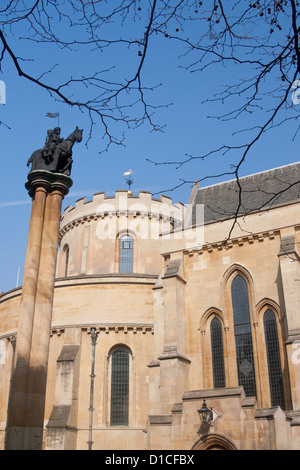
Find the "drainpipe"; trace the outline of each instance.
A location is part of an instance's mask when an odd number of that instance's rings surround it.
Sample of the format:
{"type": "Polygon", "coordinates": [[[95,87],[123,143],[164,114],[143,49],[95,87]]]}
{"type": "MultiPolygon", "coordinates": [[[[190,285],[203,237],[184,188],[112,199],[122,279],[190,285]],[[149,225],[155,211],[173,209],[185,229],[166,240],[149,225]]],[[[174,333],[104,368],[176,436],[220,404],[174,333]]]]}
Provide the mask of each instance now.
{"type": "Polygon", "coordinates": [[[95,350],[97,342],[97,333],[95,328],[91,328],[91,334],[92,356],[91,370],[90,379],[91,377],[90,386],[90,397],[89,418],[89,439],[87,443],[88,443],[88,450],[92,450],[93,441],[92,440],[92,435],[93,417],[93,413],[94,407],[93,409],[94,391],[94,381],[95,377],[96,377],[94,373],[95,365],[95,350]]]}

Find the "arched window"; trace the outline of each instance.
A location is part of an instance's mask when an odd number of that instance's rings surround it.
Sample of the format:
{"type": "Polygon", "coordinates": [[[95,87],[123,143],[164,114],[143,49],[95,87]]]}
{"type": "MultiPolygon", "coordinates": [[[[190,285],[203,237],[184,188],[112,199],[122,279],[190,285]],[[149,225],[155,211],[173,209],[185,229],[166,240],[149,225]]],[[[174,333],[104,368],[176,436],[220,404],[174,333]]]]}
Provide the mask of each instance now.
{"type": "Polygon", "coordinates": [[[239,385],[244,387],[246,396],[256,396],[256,386],[252,339],[250,314],[248,290],[247,284],[245,280],[241,275],[237,275],[234,279],[231,286],[232,301],[234,325],[238,378],[239,385]]]}
{"type": "Polygon", "coordinates": [[[130,235],[126,235],[121,237],[119,243],[120,243],[119,248],[119,272],[122,273],[132,273],[133,271],[133,239],[130,235]]]}
{"type": "Polygon", "coordinates": [[[69,245],[67,244],[65,244],[61,252],[60,271],[60,276],[68,277],[69,259],[69,245]]]}
{"type": "Polygon", "coordinates": [[[212,363],[213,375],[213,380],[214,388],[220,388],[225,387],[225,376],[224,361],[223,338],[222,327],[221,323],[219,319],[215,317],[212,321],[210,326],[211,342],[212,363]]]}
{"type": "Polygon", "coordinates": [[[111,426],[128,426],[129,412],[129,353],[126,349],[120,348],[112,352],[111,363],[111,403],[110,422],[111,426]]]}
{"type": "Polygon", "coordinates": [[[282,373],[277,326],[276,317],[273,311],[269,309],[264,313],[264,328],[266,348],[267,356],[269,380],[271,403],[272,406],[279,406],[283,409],[285,409],[285,405],[282,373]]]}
{"type": "Polygon", "coordinates": [[[68,273],[69,257],[69,246],[66,246],[65,251],[65,277],[67,277],[68,273]]]}

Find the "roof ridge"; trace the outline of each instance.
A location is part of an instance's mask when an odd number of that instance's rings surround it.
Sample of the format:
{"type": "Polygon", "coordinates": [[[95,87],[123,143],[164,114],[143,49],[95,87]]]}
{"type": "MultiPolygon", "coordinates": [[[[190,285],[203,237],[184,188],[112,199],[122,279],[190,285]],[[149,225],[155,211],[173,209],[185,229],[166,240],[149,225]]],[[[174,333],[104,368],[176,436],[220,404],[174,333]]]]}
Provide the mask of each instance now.
{"type": "MultiPolygon", "coordinates": [[[[258,172],[248,175],[240,177],[239,176],[239,180],[244,180],[252,177],[257,175],[269,173],[273,172],[280,169],[289,167],[295,165],[300,165],[300,162],[295,162],[290,164],[279,166],[281,167],[276,167],[271,169],[258,172]]],[[[228,184],[233,182],[236,181],[236,178],[217,183],[202,187],[199,187],[198,190],[199,191],[209,188],[217,186],[224,184],[228,184]]]]}
{"type": "Polygon", "coordinates": [[[199,204],[204,205],[204,223],[214,221],[214,222],[234,217],[238,210],[238,215],[240,216],[293,203],[300,201],[300,162],[291,164],[246,176],[240,179],[241,193],[241,200],[239,197],[239,190],[236,179],[201,188],[197,192],[193,202],[191,222],[194,223],[196,215],[195,207],[199,204]]]}

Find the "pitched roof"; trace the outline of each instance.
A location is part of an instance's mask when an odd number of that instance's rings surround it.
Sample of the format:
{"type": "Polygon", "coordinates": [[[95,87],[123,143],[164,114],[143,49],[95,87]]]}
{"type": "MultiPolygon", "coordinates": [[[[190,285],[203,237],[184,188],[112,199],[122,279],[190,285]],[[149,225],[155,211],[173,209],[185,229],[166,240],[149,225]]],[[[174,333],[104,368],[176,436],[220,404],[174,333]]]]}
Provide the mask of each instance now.
{"type": "Polygon", "coordinates": [[[202,188],[199,188],[193,202],[192,217],[191,222],[193,226],[196,222],[196,204],[204,204],[204,218],[205,224],[228,219],[235,217],[236,213],[240,216],[300,201],[300,163],[295,163],[289,165],[244,177],[239,178],[240,189],[237,180],[233,180],[202,188]]]}

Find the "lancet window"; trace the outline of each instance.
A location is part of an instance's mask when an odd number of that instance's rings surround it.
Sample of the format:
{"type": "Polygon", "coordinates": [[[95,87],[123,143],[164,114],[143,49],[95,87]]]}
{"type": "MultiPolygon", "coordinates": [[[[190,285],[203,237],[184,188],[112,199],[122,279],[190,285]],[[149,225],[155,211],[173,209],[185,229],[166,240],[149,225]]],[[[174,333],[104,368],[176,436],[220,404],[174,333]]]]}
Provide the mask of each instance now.
{"type": "Polygon", "coordinates": [[[281,363],[279,344],[277,327],[276,316],[272,310],[268,309],[264,315],[264,328],[266,349],[267,357],[269,381],[271,401],[271,406],[279,406],[283,409],[285,409],[285,404],[281,363]]]}
{"type": "Polygon", "coordinates": [[[210,325],[211,343],[212,364],[213,376],[213,382],[214,388],[218,388],[225,387],[225,376],[224,359],[223,338],[222,325],[219,319],[216,316],[212,321],[210,325]]]}
{"type": "Polygon", "coordinates": [[[133,271],[133,239],[130,235],[125,235],[120,238],[119,243],[120,243],[119,248],[119,272],[122,273],[132,273],[133,271]]]}
{"type": "Polygon", "coordinates": [[[256,396],[256,388],[255,367],[254,363],[252,338],[250,313],[248,288],[246,280],[241,275],[237,275],[232,282],[231,289],[233,313],[236,354],[238,378],[239,385],[244,387],[246,396],[256,396]]]}
{"type": "Polygon", "coordinates": [[[129,352],[125,349],[117,349],[112,353],[111,362],[111,395],[110,422],[111,426],[128,426],[129,416],[129,352]]]}

